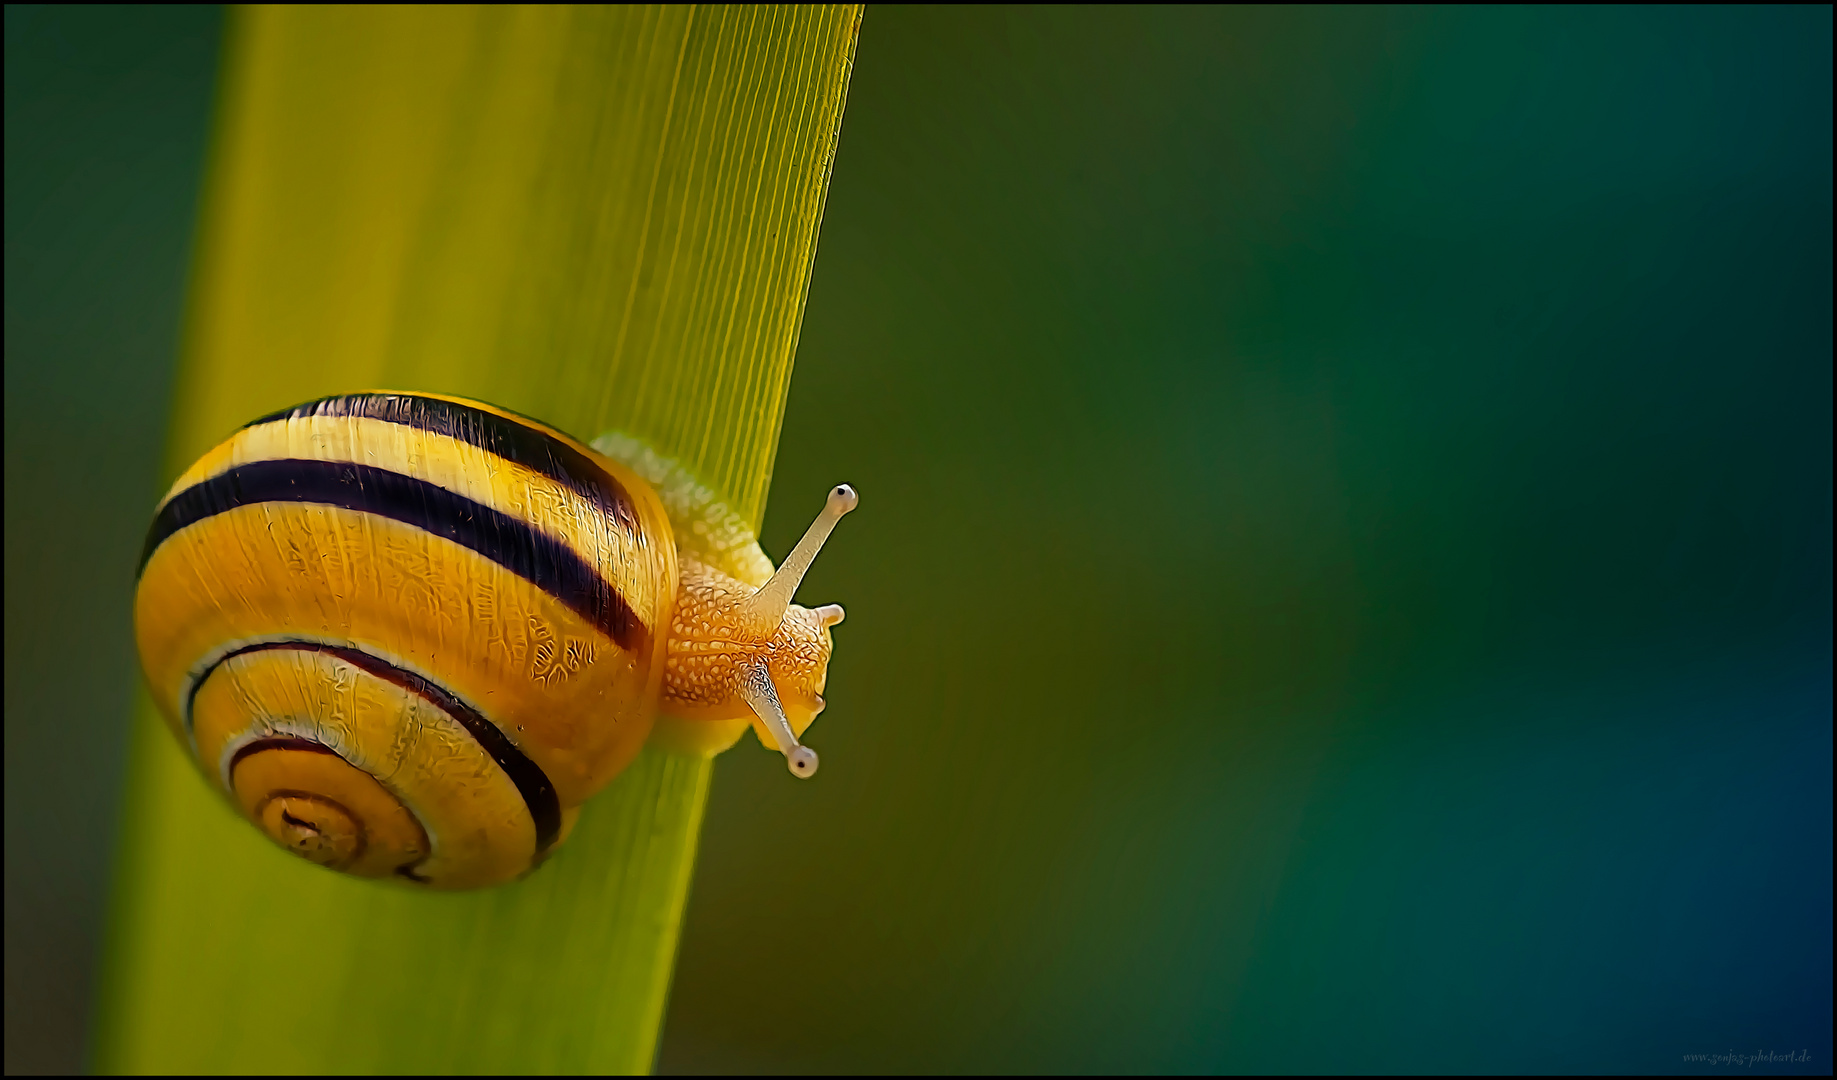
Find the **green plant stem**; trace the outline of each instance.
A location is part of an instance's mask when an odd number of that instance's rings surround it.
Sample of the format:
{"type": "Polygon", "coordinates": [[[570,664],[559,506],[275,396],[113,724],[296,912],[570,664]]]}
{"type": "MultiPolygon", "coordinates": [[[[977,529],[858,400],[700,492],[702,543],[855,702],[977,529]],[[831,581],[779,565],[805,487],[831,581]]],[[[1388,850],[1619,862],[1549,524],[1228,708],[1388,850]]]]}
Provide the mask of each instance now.
{"type": "MultiPolygon", "coordinates": [[[[475,395],[545,419],[586,440],[615,426],[640,435],[702,476],[759,527],[858,29],[859,8],[687,8],[243,9],[232,18],[174,413],[168,478],[249,418],[314,396],[375,386],[475,395]]],[[[327,873],[276,850],[218,800],[143,702],[137,714],[95,1054],[101,1072],[645,1072],[653,1058],[710,775],[710,761],[650,750],[586,807],[572,837],[544,867],[512,886],[466,894],[426,894],[327,873]]]]}

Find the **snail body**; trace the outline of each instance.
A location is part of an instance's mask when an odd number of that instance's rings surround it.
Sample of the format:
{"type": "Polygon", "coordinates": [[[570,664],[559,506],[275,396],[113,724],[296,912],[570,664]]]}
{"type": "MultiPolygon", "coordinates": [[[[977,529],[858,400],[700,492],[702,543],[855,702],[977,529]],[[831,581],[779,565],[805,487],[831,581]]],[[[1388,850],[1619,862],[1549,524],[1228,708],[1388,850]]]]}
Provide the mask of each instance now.
{"type": "Polygon", "coordinates": [[[673,746],[721,749],[751,724],[800,777],[815,772],[816,756],[796,740],[818,712],[839,606],[806,610],[788,601],[854,492],[840,486],[782,569],[774,572],[743,523],[674,464],[619,436],[602,444],[640,471],[538,422],[476,401],[424,394],[369,393],[329,397],[256,420],[198,460],[161,500],[144,549],[134,609],[143,670],[162,715],[212,783],[272,840],[320,865],[358,875],[451,889],[497,884],[525,873],[566,837],[582,803],[630,765],[663,713],[673,746]]]}

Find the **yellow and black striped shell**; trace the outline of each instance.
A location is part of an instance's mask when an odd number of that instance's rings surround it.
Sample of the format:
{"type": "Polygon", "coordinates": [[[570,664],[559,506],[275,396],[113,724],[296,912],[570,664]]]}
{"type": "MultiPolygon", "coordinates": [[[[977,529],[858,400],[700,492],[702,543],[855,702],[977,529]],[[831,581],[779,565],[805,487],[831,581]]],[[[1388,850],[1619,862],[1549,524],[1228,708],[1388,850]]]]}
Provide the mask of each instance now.
{"type": "Polygon", "coordinates": [[[159,708],[210,779],[271,838],[317,863],[355,874],[456,889],[497,883],[523,874],[564,836],[580,805],[635,758],[651,729],[678,570],[670,527],[656,493],[631,472],[550,427],[479,402],[421,394],[365,393],[326,398],[253,421],[186,470],[159,505],[142,557],[135,607],[136,633],[145,673],[159,708]]]}

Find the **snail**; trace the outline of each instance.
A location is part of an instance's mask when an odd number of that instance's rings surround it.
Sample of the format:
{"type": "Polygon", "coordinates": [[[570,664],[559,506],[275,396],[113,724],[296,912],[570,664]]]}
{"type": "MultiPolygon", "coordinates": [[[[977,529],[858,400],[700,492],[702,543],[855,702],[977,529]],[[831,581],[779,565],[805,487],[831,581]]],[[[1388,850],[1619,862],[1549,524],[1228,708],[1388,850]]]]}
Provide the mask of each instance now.
{"type": "Polygon", "coordinates": [[[857,505],[854,490],[842,484],[776,572],[743,521],[683,469],[628,436],[606,435],[592,448],[544,424],[482,402],[433,394],[373,392],[328,397],[256,419],[190,466],[158,505],[141,558],[135,602],[136,639],[145,676],[161,714],[212,784],[273,841],[316,864],[355,875],[447,889],[493,885],[525,874],[567,836],[582,803],[628,766],[649,738],[705,752],[728,746],[749,726],[802,778],[816,773],[818,757],[798,739],[819,712],[840,608],[793,605],[793,593],[839,519],[857,505]]]}

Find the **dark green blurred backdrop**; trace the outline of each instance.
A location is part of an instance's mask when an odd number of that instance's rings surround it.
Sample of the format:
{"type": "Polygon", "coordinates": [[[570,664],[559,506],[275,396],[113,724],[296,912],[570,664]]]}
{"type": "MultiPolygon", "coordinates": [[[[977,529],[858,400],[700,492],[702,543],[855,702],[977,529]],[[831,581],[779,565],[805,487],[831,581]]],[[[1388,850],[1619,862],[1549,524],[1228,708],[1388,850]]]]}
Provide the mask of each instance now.
{"type": "MultiPolygon", "coordinates": [[[[1832,1042],[1832,19],[1824,9],[870,10],[866,17],[767,520],[766,550],[787,551],[815,491],[847,478],[864,496],[800,595],[849,605],[820,725],[823,777],[799,786],[750,741],[720,760],[659,1062],[662,1071],[1164,1070],[1830,1071],[1832,1042]],[[1798,1065],[1698,1066],[1683,1054],[1806,1053],[1798,1065]]],[[[214,59],[216,17],[205,10],[6,10],[6,1071],[78,1067],[134,668],[127,625],[132,560],[154,484],[214,59]]]]}

